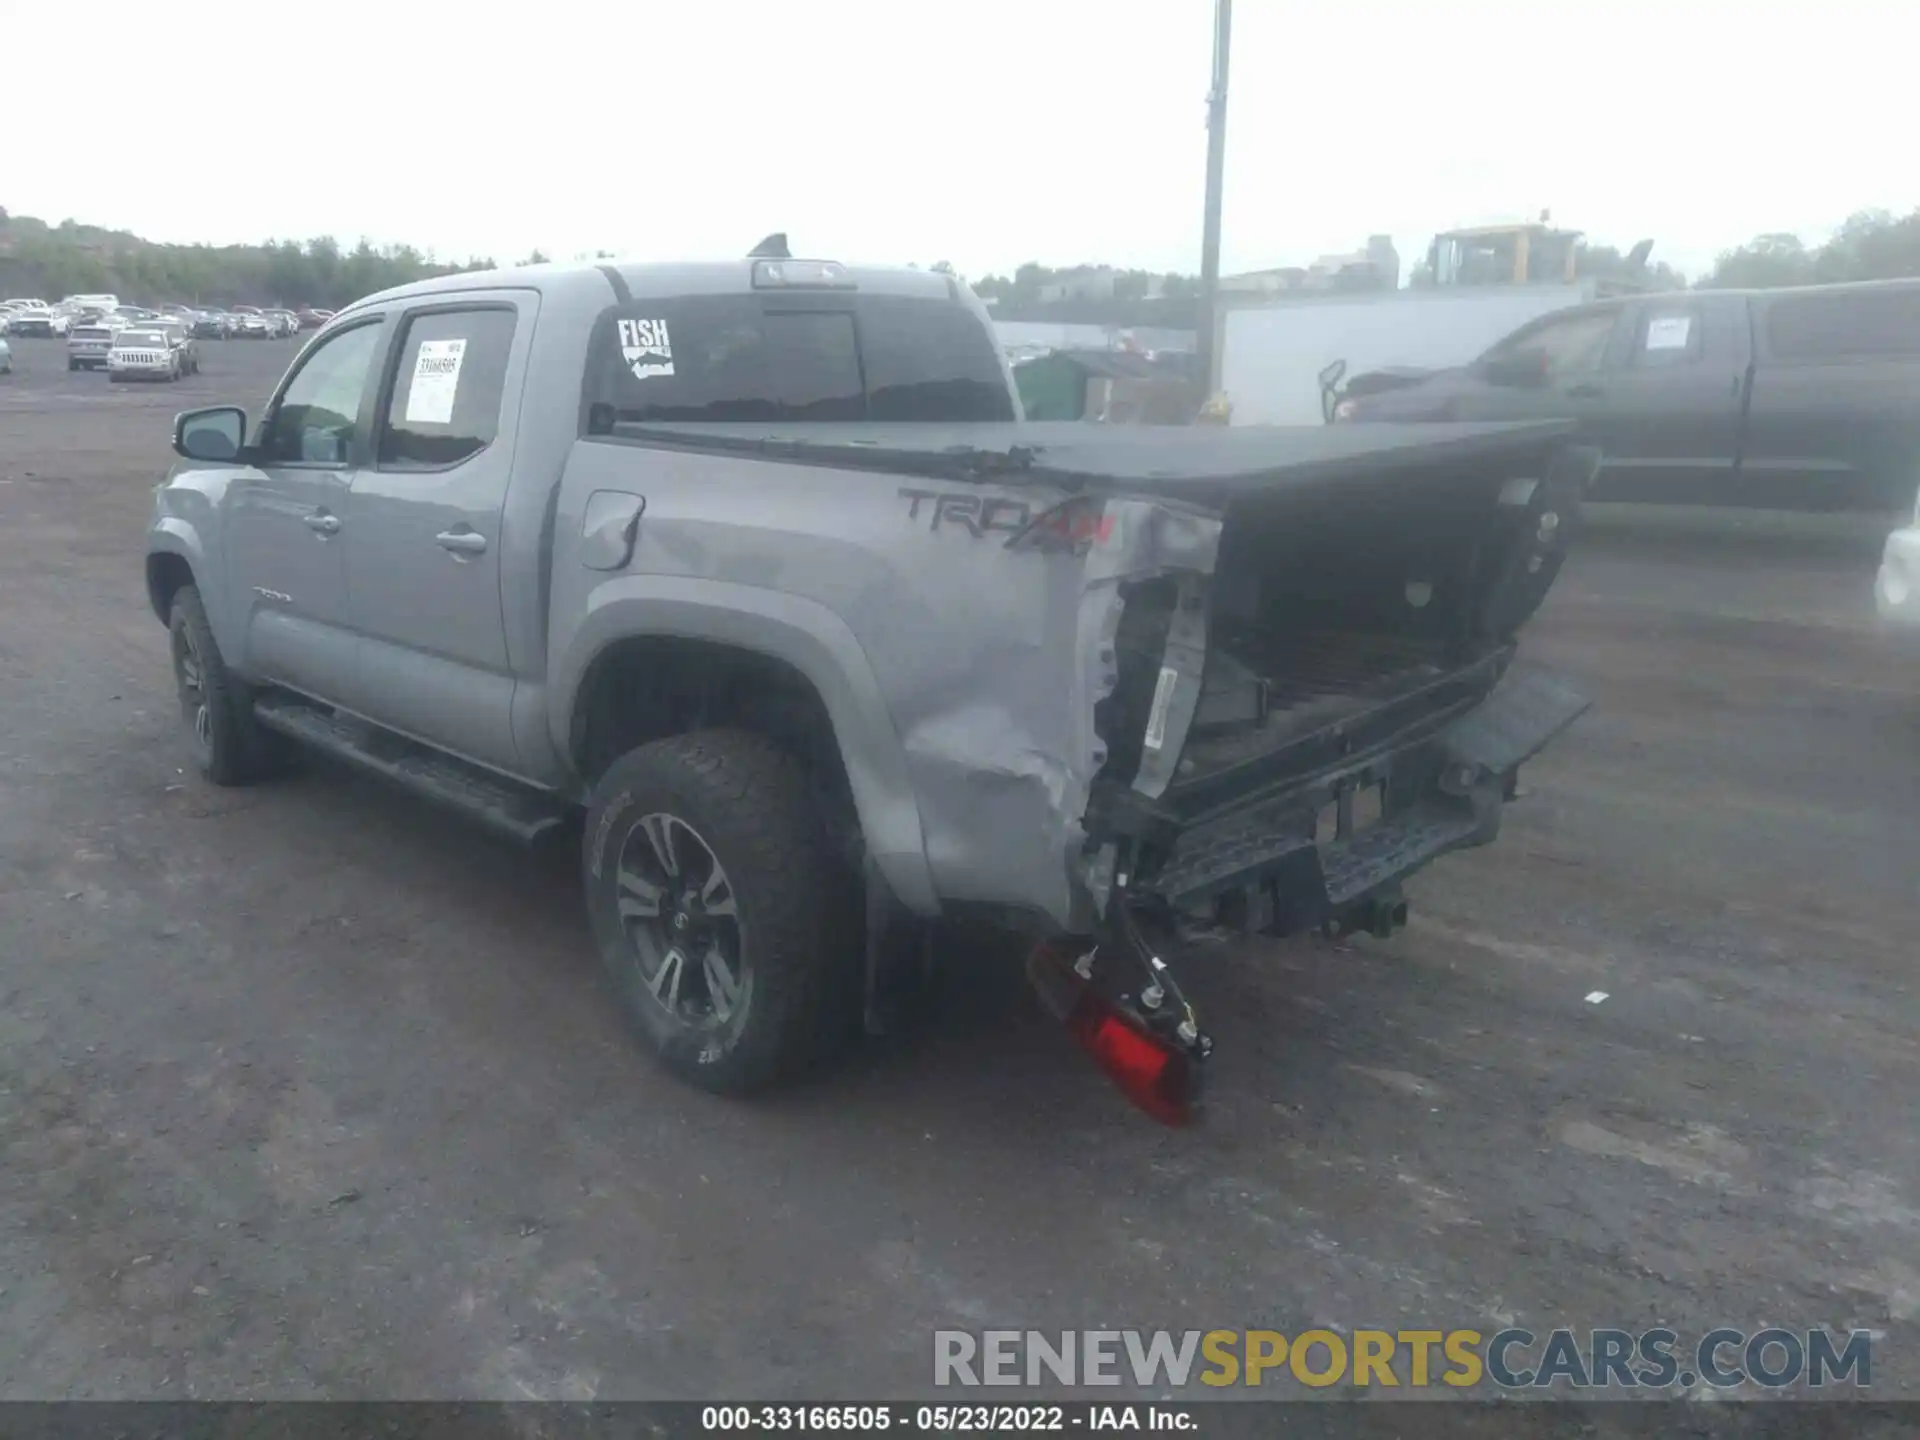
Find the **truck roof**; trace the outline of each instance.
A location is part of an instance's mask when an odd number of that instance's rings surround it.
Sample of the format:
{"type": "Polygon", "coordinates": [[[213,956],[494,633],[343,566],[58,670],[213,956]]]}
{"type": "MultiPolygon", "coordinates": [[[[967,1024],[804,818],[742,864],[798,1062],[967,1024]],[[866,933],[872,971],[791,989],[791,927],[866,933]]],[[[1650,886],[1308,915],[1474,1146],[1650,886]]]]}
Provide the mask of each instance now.
{"type": "Polygon", "coordinates": [[[1879,279],[1808,285],[1734,289],[1711,288],[1698,293],[1756,300],[1771,300],[1817,294],[1822,296],[1910,289],[1920,285],[1920,277],[1894,277],[1879,279]]]}
{"type": "MultiPolygon", "coordinates": [[[[617,299],[622,288],[634,298],[740,293],[753,293],[754,258],[698,262],[633,262],[613,260],[548,263],[444,275],[385,290],[347,305],[340,313],[345,314],[366,305],[420,296],[492,289],[533,289],[544,296],[579,295],[598,292],[617,299]]],[[[959,281],[943,273],[902,267],[842,265],[848,278],[860,293],[934,299],[958,297],[959,281]]],[[[792,257],[803,264],[808,257],[792,257]]]]}

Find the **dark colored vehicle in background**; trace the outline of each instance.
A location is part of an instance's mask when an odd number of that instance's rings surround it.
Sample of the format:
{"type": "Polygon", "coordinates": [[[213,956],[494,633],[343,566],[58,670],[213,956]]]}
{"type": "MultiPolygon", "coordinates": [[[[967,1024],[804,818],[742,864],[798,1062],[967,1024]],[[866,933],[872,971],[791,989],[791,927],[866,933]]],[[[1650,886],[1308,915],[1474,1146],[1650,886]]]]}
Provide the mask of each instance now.
{"type": "Polygon", "coordinates": [[[1920,455],[1920,279],[1760,291],[1684,291],[1618,299],[1562,310],[1528,323],[1464,368],[1434,371],[1381,371],[1353,377],[1330,401],[1330,418],[1340,423],[1570,419],[1605,455],[1592,493],[1601,500],[1737,505],[1804,510],[1910,511],[1920,455]]]}
{"type": "Polygon", "coordinates": [[[224,339],[229,332],[228,318],[223,312],[215,310],[203,310],[195,312],[188,326],[189,334],[198,339],[224,339]]]}
{"type": "Polygon", "coordinates": [[[331,319],[336,312],[331,310],[306,307],[297,312],[297,317],[301,330],[317,328],[331,319]]]}
{"type": "Polygon", "coordinates": [[[124,327],[108,323],[103,320],[77,322],[71,327],[67,342],[69,371],[106,368],[114,336],[124,327]]]}

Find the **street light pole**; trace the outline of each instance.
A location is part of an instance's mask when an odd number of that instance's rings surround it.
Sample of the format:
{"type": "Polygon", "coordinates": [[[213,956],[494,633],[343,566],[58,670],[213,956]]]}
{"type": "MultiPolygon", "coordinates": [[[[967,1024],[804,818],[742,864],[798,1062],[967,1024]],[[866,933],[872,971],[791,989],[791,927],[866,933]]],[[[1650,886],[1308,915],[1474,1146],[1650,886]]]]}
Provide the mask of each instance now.
{"type": "Polygon", "coordinates": [[[1219,388],[1217,331],[1219,263],[1232,0],[1215,0],[1214,44],[1212,82],[1208,98],[1208,148],[1199,316],[1197,334],[1201,370],[1209,395],[1219,388]]]}

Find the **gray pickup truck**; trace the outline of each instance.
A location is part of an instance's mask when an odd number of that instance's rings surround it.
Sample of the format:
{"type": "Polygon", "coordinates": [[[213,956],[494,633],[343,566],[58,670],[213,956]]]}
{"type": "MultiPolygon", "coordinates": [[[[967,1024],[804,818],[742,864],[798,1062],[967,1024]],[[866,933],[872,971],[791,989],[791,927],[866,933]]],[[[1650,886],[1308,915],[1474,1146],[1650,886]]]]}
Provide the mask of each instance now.
{"type": "Polygon", "coordinates": [[[1136,430],[1025,423],[984,309],[949,275],[779,258],[708,264],[559,266],[443,277],[359,301],[307,342],[252,430],[232,406],[178,416],[175,473],[157,489],[145,570],[200,769],[219,785],[259,779],[300,748],[325,751],[533,844],[581,816],[585,903],[617,996],[672,1071],[711,1089],[744,1093],[791,1071],[859,1019],[882,1025],[932,949],[920,943],[940,916],[981,915],[1025,931],[1039,990],[1136,1101],[1166,1118],[1186,1111],[1210,1044],[1174,974],[1182,936],[1325,926],[1389,934],[1406,916],[1398,882],[1437,854],[1492,839],[1518,772],[1586,703],[1552,677],[1512,666],[1516,632],[1544,597],[1574,531],[1594,459],[1555,425],[1136,430]]]}

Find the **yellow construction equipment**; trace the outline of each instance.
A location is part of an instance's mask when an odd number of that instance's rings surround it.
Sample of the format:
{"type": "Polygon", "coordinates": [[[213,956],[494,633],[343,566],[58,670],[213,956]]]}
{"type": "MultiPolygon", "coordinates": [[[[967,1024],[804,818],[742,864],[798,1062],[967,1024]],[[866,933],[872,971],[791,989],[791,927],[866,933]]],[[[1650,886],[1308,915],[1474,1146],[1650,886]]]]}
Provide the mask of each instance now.
{"type": "Polygon", "coordinates": [[[1543,222],[1466,228],[1437,234],[1428,253],[1434,286],[1495,285],[1575,282],[1580,231],[1555,229],[1543,222]]]}

